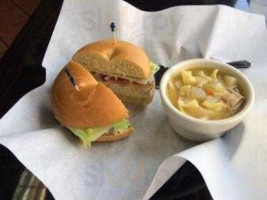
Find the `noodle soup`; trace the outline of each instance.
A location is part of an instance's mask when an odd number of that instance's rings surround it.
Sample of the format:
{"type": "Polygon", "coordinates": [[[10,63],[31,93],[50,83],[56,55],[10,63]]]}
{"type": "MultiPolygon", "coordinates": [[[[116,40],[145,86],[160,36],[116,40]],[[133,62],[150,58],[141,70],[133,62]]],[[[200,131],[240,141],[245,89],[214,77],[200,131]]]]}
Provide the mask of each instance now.
{"type": "Polygon", "coordinates": [[[245,97],[241,93],[238,84],[238,79],[230,75],[224,74],[217,69],[207,69],[195,68],[197,69],[183,70],[178,74],[174,77],[170,79],[167,85],[167,95],[174,106],[183,113],[199,119],[210,120],[215,120],[224,119],[230,117],[234,115],[241,110],[245,97]]]}

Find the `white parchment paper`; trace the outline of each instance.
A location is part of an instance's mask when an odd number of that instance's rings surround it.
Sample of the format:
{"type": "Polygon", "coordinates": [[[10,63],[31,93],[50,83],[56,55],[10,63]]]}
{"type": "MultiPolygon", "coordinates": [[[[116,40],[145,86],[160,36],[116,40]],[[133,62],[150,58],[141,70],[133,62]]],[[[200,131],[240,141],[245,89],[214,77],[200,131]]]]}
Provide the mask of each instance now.
{"type": "Polygon", "coordinates": [[[107,199],[148,199],[186,160],[190,160],[201,172],[214,199],[220,199],[235,200],[266,199],[267,193],[265,189],[267,182],[267,135],[264,122],[266,118],[267,100],[266,88],[267,84],[266,74],[267,70],[267,36],[264,17],[245,13],[225,6],[188,6],[172,8],[157,12],[143,12],[120,0],[65,0],[55,29],[44,59],[43,64],[47,71],[47,80],[45,84],[24,96],[0,121],[0,142],[12,151],[21,162],[41,180],[50,190],[55,198],[60,200],[107,199]],[[179,137],[169,126],[164,116],[158,91],[153,101],[145,110],[130,108],[132,123],[135,129],[135,134],[124,140],[111,143],[99,144],[93,144],[92,149],[84,149],[78,140],[66,129],[59,126],[58,122],[54,119],[49,100],[51,84],[57,74],[79,48],[88,43],[98,40],[112,37],[109,28],[110,21],[115,21],[117,25],[117,37],[131,42],[144,48],[154,63],[170,66],[182,60],[197,57],[211,57],[226,61],[247,59],[253,62],[253,68],[244,71],[255,87],[256,93],[256,104],[251,114],[238,126],[221,139],[198,145],[179,137]],[[184,150],[192,146],[196,146],[185,151],[184,150]]]}

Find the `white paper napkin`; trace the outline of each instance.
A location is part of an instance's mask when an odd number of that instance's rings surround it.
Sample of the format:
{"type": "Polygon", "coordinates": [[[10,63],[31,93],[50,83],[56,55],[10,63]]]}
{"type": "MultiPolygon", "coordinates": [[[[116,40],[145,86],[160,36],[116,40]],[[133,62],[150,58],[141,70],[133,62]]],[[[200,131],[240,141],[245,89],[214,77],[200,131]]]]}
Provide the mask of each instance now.
{"type": "Polygon", "coordinates": [[[264,188],[267,183],[266,161],[266,133],[263,120],[266,115],[267,102],[266,85],[267,87],[266,70],[267,36],[263,17],[249,14],[224,6],[188,6],[171,8],[158,12],[143,12],[120,0],[65,0],[54,32],[45,56],[43,63],[47,70],[47,81],[43,86],[31,92],[22,98],[0,121],[0,142],[12,151],[21,162],[41,180],[50,190],[56,199],[70,200],[77,199],[148,199],[186,160],[190,160],[201,172],[209,188],[214,199],[251,199],[252,195],[256,199],[264,199],[266,192],[264,188]],[[144,48],[154,63],[170,66],[181,60],[196,57],[214,57],[219,59],[230,60],[248,59],[254,63],[253,68],[244,71],[255,87],[257,98],[256,104],[253,111],[242,124],[235,128],[223,138],[200,145],[183,152],[183,150],[196,145],[178,136],[169,126],[164,116],[158,92],[150,106],[143,110],[131,108],[131,120],[136,130],[135,134],[124,140],[105,144],[93,144],[92,149],[83,149],[78,140],[64,128],[59,126],[52,113],[49,100],[51,85],[56,75],[80,47],[93,41],[111,37],[109,27],[110,21],[115,21],[117,25],[117,37],[134,43],[144,48]]]}

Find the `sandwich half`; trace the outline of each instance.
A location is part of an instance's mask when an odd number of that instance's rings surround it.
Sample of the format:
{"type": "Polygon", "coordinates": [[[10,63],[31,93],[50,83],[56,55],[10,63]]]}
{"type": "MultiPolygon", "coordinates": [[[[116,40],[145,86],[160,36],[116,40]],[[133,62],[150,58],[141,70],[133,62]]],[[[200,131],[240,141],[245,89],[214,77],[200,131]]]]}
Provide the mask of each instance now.
{"type": "Polygon", "coordinates": [[[159,69],[159,67],[150,61],[144,50],[131,43],[119,40],[114,44],[113,40],[102,40],[86,45],[76,52],[72,58],[76,62],[82,65],[86,69],[92,73],[96,80],[102,82],[108,87],[124,102],[139,105],[147,105],[152,101],[155,91],[155,82],[154,75],[159,69]]]}
{"type": "Polygon", "coordinates": [[[67,66],[79,89],[79,92],[75,89],[66,73],[62,70],[56,78],[52,86],[51,101],[53,111],[57,120],[71,131],[82,140],[84,146],[90,146],[93,141],[97,141],[102,142],[118,140],[127,137],[134,131],[128,119],[128,112],[122,103],[112,91],[103,84],[96,81],[94,77],[85,69],[77,63],[70,61],[67,66]]]}

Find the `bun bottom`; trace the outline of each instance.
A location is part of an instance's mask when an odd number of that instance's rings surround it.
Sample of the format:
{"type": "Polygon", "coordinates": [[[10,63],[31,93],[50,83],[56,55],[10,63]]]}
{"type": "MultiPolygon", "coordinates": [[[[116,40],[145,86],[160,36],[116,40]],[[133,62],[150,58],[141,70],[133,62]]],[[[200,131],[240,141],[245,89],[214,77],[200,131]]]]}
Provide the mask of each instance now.
{"type": "Polygon", "coordinates": [[[151,104],[152,98],[150,97],[140,97],[132,96],[128,96],[124,94],[114,92],[118,97],[121,101],[127,104],[137,106],[145,106],[149,104],[150,102],[151,104]]]}
{"type": "Polygon", "coordinates": [[[118,133],[114,134],[104,134],[96,140],[93,142],[109,142],[123,139],[127,137],[133,133],[134,131],[135,130],[131,127],[130,127],[123,132],[118,133]]]}
{"type": "Polygon", "coordinates": [[[108,81],[103,81],[104,84],[111,89],[122,102],[131,104],[139,106],[145,106],[149,104],[153,99],[155,91],[155,83],[153,83],[152,87],[149,89],[136,86],[137,85],[124,86],[114,83],[106,82],[108,81]]]}

